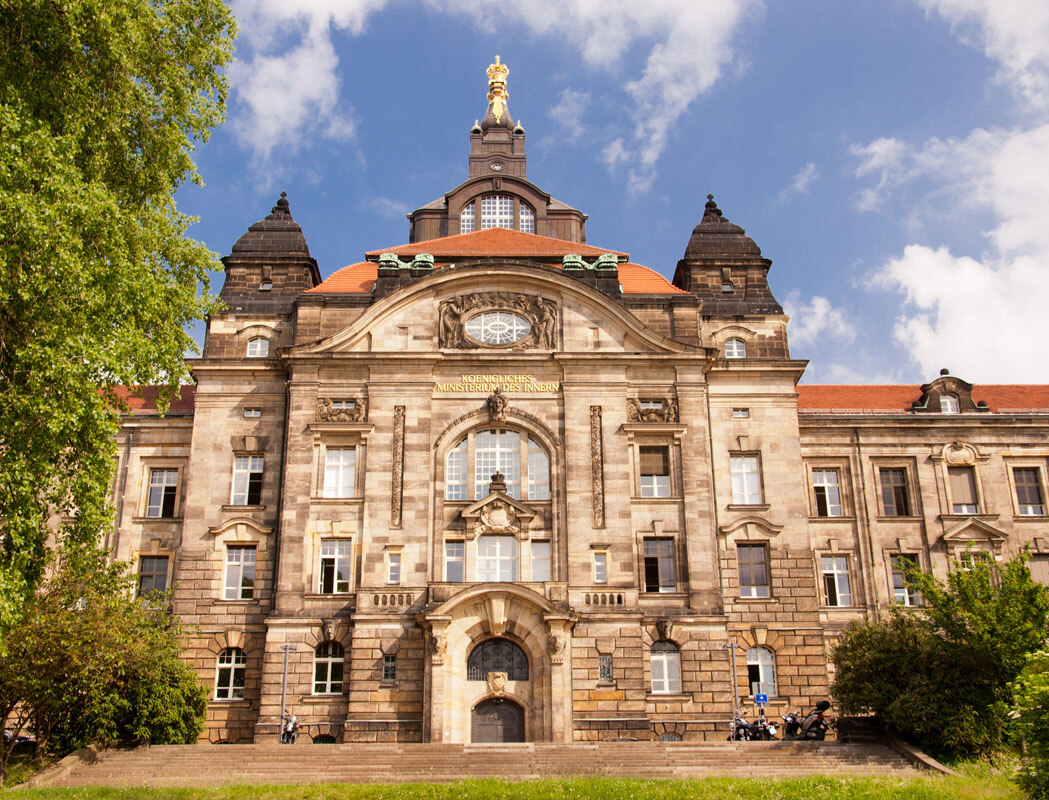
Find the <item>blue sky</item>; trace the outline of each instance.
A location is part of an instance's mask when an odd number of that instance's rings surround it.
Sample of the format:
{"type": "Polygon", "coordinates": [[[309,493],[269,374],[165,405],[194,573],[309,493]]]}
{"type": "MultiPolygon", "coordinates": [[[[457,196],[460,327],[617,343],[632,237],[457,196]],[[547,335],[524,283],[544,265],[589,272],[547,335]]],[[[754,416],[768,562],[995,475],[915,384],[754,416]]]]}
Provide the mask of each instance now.
{"type": "Polygon", "coordinates": [[[727,217],[747,229],[773,263],[769,282],[789,313],[792,356],[811,360],[804,381],[823,383],[925,382],[945,366],[972,382],[1049,382],[1042,321],[1049,308],[1049,8],[1043,0],[804,0],[764,4],[755,0],[590,0],[471,2],[464,0],[237,0],[233,4],[240,28],[227,123],[195,154],[206,187],[186,186],[178,196],[181,209],[202,219],[191,231],[221,257],[250,224],[264,216],[284,189],[324,277],[370,250],[407,242],[406,212],[438,197],[465,178],[469,126],[485,112],[486,68],[497,53],[509,67],[510,111],[528,130],[529,179],[589,215],[588,243],[623,251],[670,278],[711,191],[727,217]]]}

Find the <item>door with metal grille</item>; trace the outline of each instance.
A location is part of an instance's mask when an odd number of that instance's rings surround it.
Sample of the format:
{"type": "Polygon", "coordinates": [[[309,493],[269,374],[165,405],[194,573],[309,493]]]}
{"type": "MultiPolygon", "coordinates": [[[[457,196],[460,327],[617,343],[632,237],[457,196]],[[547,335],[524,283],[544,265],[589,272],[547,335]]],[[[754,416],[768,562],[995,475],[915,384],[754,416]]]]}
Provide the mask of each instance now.
{"type": "Polygon", "coordinates": [[[475,706],[472,713],[472,742],[479,743],[525,742],[524,709],[512,701],[499,698],[492,698],[484,701],[475,706]]]}

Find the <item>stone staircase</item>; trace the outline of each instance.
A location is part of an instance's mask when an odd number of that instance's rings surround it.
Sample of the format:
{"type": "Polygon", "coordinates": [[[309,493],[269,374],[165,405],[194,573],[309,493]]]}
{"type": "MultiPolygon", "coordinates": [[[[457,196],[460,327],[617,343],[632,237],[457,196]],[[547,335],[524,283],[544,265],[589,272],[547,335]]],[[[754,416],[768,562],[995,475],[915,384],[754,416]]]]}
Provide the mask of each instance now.
{"type": "Polygon", "coordinates": [[[129,750],[81,751],[33,779],[31,787],[84,785],[189,787],[242,783],[256,784],[422,782],[448,782],[469,778],[491,777],[522,780],[561,776],[604,776],[675,779],[727,775],[737,777],[789,777],[811,774],[909,776],[920,774],[909,759],[884,744],[844,744],[836,742],[716,742],[676,743],[638,742],[487,744],[350,744],[281,746],[276,744],[157,746],[129,750]]]}

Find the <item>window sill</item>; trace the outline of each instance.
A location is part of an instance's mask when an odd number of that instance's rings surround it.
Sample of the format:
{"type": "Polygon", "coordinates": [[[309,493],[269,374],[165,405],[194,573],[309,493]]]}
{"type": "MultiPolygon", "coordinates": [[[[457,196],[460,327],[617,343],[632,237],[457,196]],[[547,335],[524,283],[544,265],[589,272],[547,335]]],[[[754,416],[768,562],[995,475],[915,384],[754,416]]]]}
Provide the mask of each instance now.
{"type": "Polygon", "coordinates": [[[688,593],[675,591],[673,592],[643,592],[639,593],[639,600],[659,598],[670,599],[684,599],[688,597],[688,593]]]}
{"type": "Polygon", "coordinates": [[[379,689],[395,689],[398,685],[396,681],[383,681],[378,684],[379,689]]]}
{"type": "Polygon", "coordinates": [[[229,504],[221,506],[221,511],[262,511],[266,509],[267,505],[240,505],[229,504]]]}
{"type": "Polygon", "coordinates": [[[838,522],[853,523],[856,521],[856,517],[852,516],[810,516],[807,520],[811,523],[831,523],[838,522]]]}
{"type": "Polygon", "coordinates": [[[258,604],[259,600],[255,598],[246,599],[242,598],[233,599],[219,598],[216,600],[224,605],[233,606],[239,605],[246,606],[258,604]]]}
{"type": "Polygon", "coordinates": [[[729,511],[734,511],[738,510],[743,511],[766,511],[770,510],[771,506],[770,504],[741,504],[731,503],[726,506],[729,511]]]}
{"type": "Polygon", "coordinates": [[[363,498],[356,496],[350,497],[310,497],[311,504],[324,505],[349,504],[359,504],[363,502],[363,498]]]}
{"type": "Polygon", "coordinates": [[[734,598],[733,602],[742,603],[778,603],[778,599],[771,596],[769,597],[738,597],[734,598]]]}
{"type": "Polygon", "coordinates": [[[223,699],[213,698],[209,700],[209,705],[230,706],[243,706],[247,707],[251,705],[251,701],[247,699],[243,698],[223,699]]]}
{"type": "Polygon", "coordinates": [[[981,520],[994,521],[998,519],[1000,515],[995,513],[975,512],[956,513],[952,512],[939,515],[943,521],[962,521],[974,517],[981,520]]]}
{"type": "Polygon", "coordinates": [[[600,682],[600,681],[596,684],[596,688],[601,689],[614,689],[617,685],[615,681],[605,682],[600,682]]]}
{"type": "Polygon", "coordinates": [[[683,499],[680,497],[661,497],[631,496],[633,501],[664,503],[680,503],[683,499]]]}
{"type": "Polygon", "coordinates": [[[331,703],[337,701],[345,701],[348,697],[348,692],[341,692],[343,693],[320,695],[311,695],[300,698],[299,702],[306,705],[321,705],[331,703]]]}
{"type": "Polygon", "coordinates": [[[863,606],[851,605],[847,606],[839,605],[830,605],[824,604],[821,608],[825,610],[832,611],[855,612],[861,611],[865,608],[863,606]]]}
{"type": "Polygon", "coordinates": [[[305,599],[330,599],[347,598],[352,597],[355,593],[355,591],[349,591],[345,592],[325,593],[316,592],[314,593],[307,593],[304,595],[305,599]]]}
{"type": "Polygon", "coordinates": [[[646,694],[646,700],[650,702],[690,702],[693,698],[691,694],[681,693],[658,693],[650,692],[646,694]]]}
{"type": "Polygon", "coordinates": [[[874,518],[879,522],[920,522],[924,520],[924,517],[920,516],[908,516],[886,515],[879,515],[874,518]]]}
{"type": "Polygon", "coordinates": [[[1014,514],[1012,518],[1014,522],[1028,522],[1026,521],[1044,523],[1049,520],[1049,515],[1020,515],[1014,514]]]}
{"type": "Polygon", "coordinates": [[[183,520],[183,516],[158,517],[138,516],[136,517],[132,517],[131,522],[135,524],[166,523],[181,523],[183,520]]]}

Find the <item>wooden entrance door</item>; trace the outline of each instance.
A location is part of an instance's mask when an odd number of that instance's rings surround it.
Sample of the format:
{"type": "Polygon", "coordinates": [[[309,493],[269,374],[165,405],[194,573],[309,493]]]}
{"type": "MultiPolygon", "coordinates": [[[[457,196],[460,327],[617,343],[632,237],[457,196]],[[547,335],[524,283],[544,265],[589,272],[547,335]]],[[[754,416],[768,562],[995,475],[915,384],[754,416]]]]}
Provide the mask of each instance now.
{"type": "Polygon", "coordinates": [[[522,707],[512,701],[500,699],[488,699],[475,706],[472,713],[472,741],[477,743],[520,742],[525,741],[524,711],[522,707]]]}

